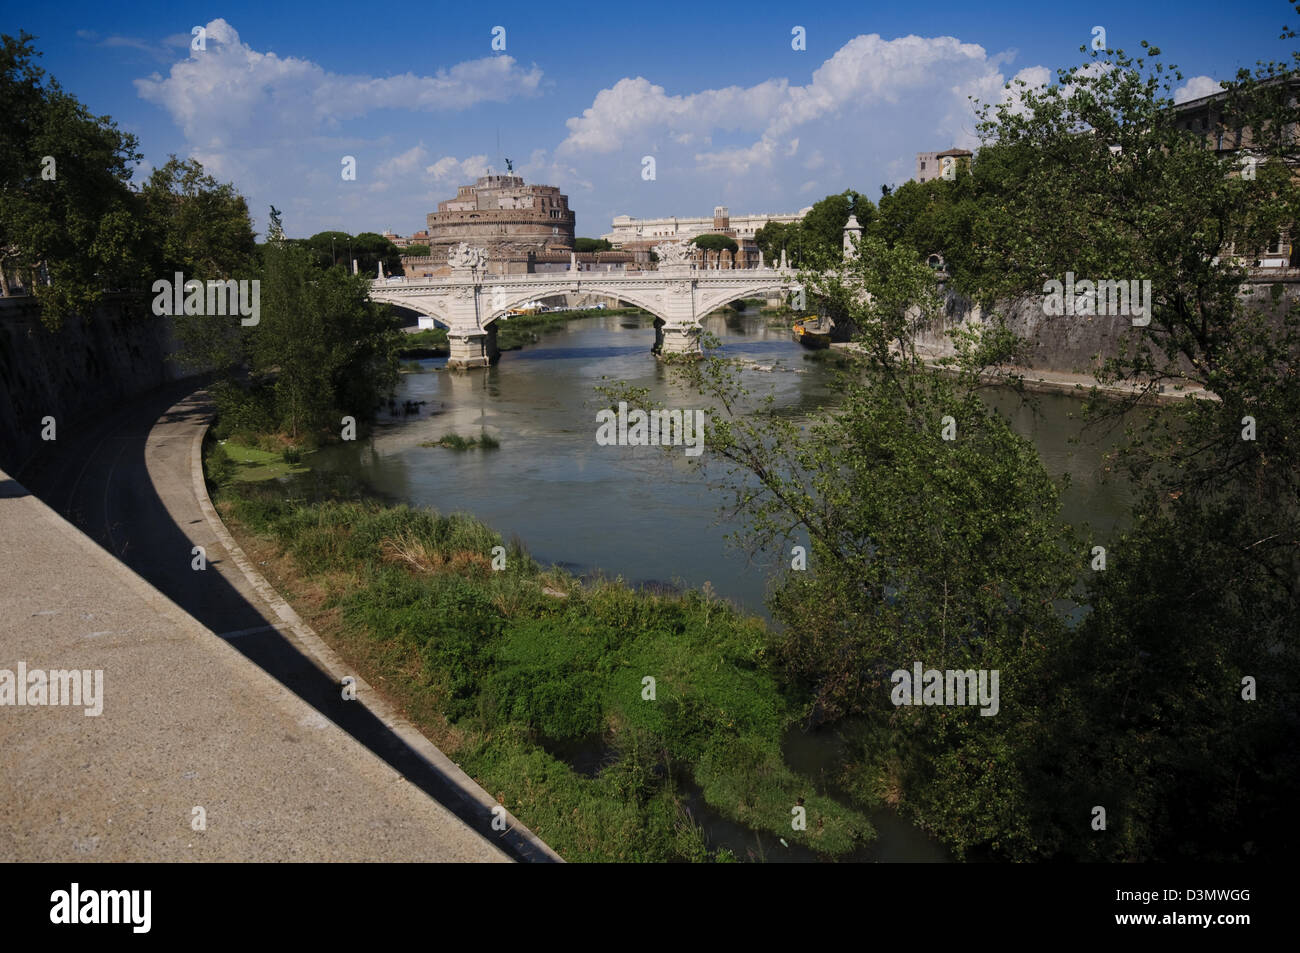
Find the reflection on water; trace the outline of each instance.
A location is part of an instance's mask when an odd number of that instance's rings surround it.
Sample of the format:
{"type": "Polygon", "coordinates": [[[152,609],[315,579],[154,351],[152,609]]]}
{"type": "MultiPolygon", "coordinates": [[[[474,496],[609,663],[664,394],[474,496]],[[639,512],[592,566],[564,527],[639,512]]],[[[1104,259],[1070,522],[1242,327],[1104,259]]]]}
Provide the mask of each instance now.
{"type": "MultiPolygon", "coordinates": [[[[753,562],[724,538],[735,529],[719,517],[719,498],[699,476],[696,458],[651,447],[600,447],[595,444],[595,410],[608,405],[593,389],[604,378],[646,388],[669,407],[695,408],[700,401],[670,382],[666,370],[650,353],[654,340],[653,321],[610,316],[572,322],[521,351],[503,353],[498,366],[466,374],[445,372],[404,375],[396,401],[425,401],[420,415],[382,420],[370,443],[341,445],[322,451],[315,465],[349,472],[388,497],[447,511],[461,510],[473,513],[508,537],[518,535],[541,562],[563,562],[583,572],[598,570],[636,582],[649,580],[694,587],[709,581],[717,592],[751,611],[762,613],[770,562],[760,557],[753,562]],[[419,446],[449,433],[473,437],[484,431],[500,439],[500,450],[460,452],[419,446]]],[[[790,408],[814,408],[828,399],[828,375],[790,340],[788,328],[754,314],[709,319],[708,326],[731,353],[773,370],[746,372],[747,382],[758,394],[773,393],[790,408]]],[[[446,363],[436,359],[420,362],[429,368],[446,363]]]]}
{"type": "MultiPolygon", "coordinates": [[[[497,367],[465,374],[442,371],[403,376],[396,401],[420,401],[419,414],[382,419],[371,441],[326,448],[315,458],[314,467],[349,473],[387,497],[414,505],[472,513],[507,537],[518,536],[541,563],[559,563],[579,574],[599,571],[635,582],[697,587],[706,583],[744,609],[767,616],[764,599],[775,559],[769,555],[750,556],[726,540],[736,529],[718,515],[723,498],[708,488],[692,457],[651,447],[598,447],[594,412],[608,404],[593,389],[605,379],[644,388],[668,407],[697,408],[700,399],[676,386],[652,354],[653,320],[609,316],[580,320],[549,332],[524,350],[504,353],[497,367]],[[450,433],[472,438],[484,431],[499,439],[501,449],[460,452],[419,446],[450,433]]],[[[1067,396],[1039,395],[1033,408],[1008,392],[990,392],[989,404],[1036,444],[1049,473],[1072,480],[1062,497],[1064,518],[1106,532],[1122,520],[1127,499],[1123,485],[1102,482],[1101,452],[1112,442],[1088,432],[1079,444],[1078,402],[1067,396]]],[[[757,395],[773,394],[782,410],[795,416],[834,401],[833,372],[791,341],[788,325],[751,312],[713,315],[704,324],[730,355],[745,362],[744,383],[757,395]]],[[[728,846],[738,855],[773,860],[813,860],[811,853],[720,818],[684,783],[693,817],[703,824],[713,846],[728,846]]],[[[872,815],[880,839],[852,860],[947,860],[945,849],[889,810],[872,815]]],[[[786,760],[828,794],[841,796],[828,772],[840,743],[835,732],[794,732],[785,741],[786,760]]],[[[565,752],[586,771],[599,770],[598,745],[589,752],[565,752]]],[[[446,359],[421,361],[426,368],[439,368],[446,359]]]]}
{"type": "MultiPolygon", "coordinates": [[[[655,337],[651,320],[611,316],[578,321],[549,333],[524,350],[504,353],[497,367],[466,374],[443,372],[404,375],[396,400],[424,401],[419,414],[382,420],[372,441],[328,448],[316,465],[349,472],[386,496],[443,511],[470,511],[508,537],[518,535],[539,560],[624,578],[697,587],[708,581],[721,596],[762,615],[773,557],[763,554],[752,557],[726,540],[736,530],[719,512],[728,499],[708,488],[692,457],[651,447],[602,447],[595,445],[595,410],[607,405],[594,389],[604,378],[646,388],[668,407],[695,408],[700,399],[669,382],[667,371],[649,353],[655,337]],[[419,446],[449,433],[473,437],[484,431],[500,439],[500,450],[459,452],[419,446]]],[[[1036,412],[1013,394],[990,392],[989,402],[1021,433],[1032,437],[1052,475],[1070,474],[1071,486],[1063,495],[1063,518],[1107,530],[1122,517],[1126,496],[1122,485],[1101,483],[1100,447],[1092,435],[1079,447],[1069,441],[1082,431],[1074,398],[1039,395],[1036,412]]],[[[727,353],[746,362],[745,383],[757,396],[772,393],[785,412],[798,415],[834,400],[832,372],[791,341],[787,326],[753,312],[707,318],[706,328],[720,339],[727,353]]],[[[436,359],[420,362],[429,368],[446,363],[436,359]]]]}

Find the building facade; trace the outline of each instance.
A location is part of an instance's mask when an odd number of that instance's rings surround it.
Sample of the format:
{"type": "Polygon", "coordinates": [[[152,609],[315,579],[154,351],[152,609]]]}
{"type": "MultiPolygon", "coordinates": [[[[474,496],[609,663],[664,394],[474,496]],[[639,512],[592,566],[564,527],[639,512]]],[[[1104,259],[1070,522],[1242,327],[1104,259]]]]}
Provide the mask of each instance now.
{"type": "Polygon", "coordinates": [[[752,239],[757,231],[769,222],[789,223],[801,220],[811,207],[789,214],[757,214],[730,216],[727,207],[717,206],[712,217],[676,217],[641,219],[625,215],[613,217],[611,231],[602,236],[616,247],[638,242],[685,241],[702,234],[716,233],[725,234],[737,240],[752,239]]]}
{"type": "MultiPolygon", "coordinates": [[[[1228,97],[1225,92],[1218,92],[1172,106],[1175,126],[1203,138],[1206,147],[1215,151],[1220,157],[1238,155],[1239,169],[1233,174],[1253,176],[1256,165],[1267,160],[1255,152],[1251,128],[1238,126],[1227,115],[1228,97]]],[[[1292,226],[1282,228],[1273,241],[1263,248],[1239,248],[1231,241],[1227,247],[1228,254],[1245,267],[1277,269],[1300,267],[1300,244],[1295,241],[1296,227],[1292,226]]],[[[1289,141],[1293,144],[1300,138],[1300,131],[1288,126],[1289,141]]],[[[1300,84],[1293,80],[1288,82],[1291,96],[1300,95],[1300,84]]],[[[1300,169],[1292,165],[1290,169],[1293,183],[1300,176],[1300,169]]]]}
{"type": "Polygon", "coordinates": [[[566,262],[574,244],[575,215],[568,205],[568,198],[557,187],[546,185],[527,185],[521,176],[489,174],[479,177],[474,184],[459,186],[455,197],[438,203],[437,211],[428,214],[426,230],[413,236],[409,244],[429,244],[429,256],[403,257],[403,268],[406,275],[432,277],[449,273],[448,252],[462,242],[484,249],[488,255],[487,272],[494,274],[516,274],[531,273],[538,257],[558,256],[566,262]]]}
{"type": "Polygon", "coordinates": [[[933,152],[920,152],[916,154],[916,171],[914,177],[915,182],[923,183],[939,177],[938,161],[938,151],[933,152]]]}
{"type": "Polygon", "coordinates": [[[654,246],[664,243],[688,241],[701,235],[715,234],[730,238],[738,245],[736,253],[699,253],[700,264],[707,262],[712,267],[755,267],[759,260],[758,248],[754,238],[759,229],[770,222],[789,223],[800,221],[812,207],[789,214],[755,214],[732,217],[727,206],[716,206],[712,217],[676,217],[640,219],[621,214],[612,220],[612,231],[602,236],[617,249],[630,254],[637,263],[644,265],[651,261],[650,254],[654,246]]]}
{"type": "Polygon", "coordinates": [[[933,152],[920,152],[916,154],[916,168],[915,181],[922,183],[945,177],[945,168],[951,168],[954,172],[970,164],[973,155],[970,150],[953,148],[948,150],[933,152]]]}
{"type": "Polygon", "coordinates": [[[566,252],[573,248],[575,217],[568,205],[568,199],[557,187],[545,185],[527,185],[522,177],[514,175],[484,175],[472,185],[459,186],[455,198],[439,202],[437,211],[427,214],[427,233],[432,257],[445,257],[448,250],[463,241],[486,249],[491,257],[495,253],[522,255],[528,252],[566,252]]]}
{"type": "Polygon", "coordinates": [[[389,229],[382,236],[399,248],[406,248],[412,245],[424,245],[428,244],[429,238],[427,231],[418,231],[407,237],[397,235],[389,229]]]}

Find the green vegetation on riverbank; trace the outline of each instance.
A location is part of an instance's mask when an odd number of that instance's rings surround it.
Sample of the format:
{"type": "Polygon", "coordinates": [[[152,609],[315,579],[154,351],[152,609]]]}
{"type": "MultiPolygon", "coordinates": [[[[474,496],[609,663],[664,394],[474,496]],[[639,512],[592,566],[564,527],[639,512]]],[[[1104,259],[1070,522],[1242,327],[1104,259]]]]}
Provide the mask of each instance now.
{"type": "Polygon", "coordinates": [[[515,350],[538,340],[537,332],[558,327],[572,320],[600,316],[647,314],[639,308],[590,308],[558,312],[549,312],[526,315],[515,315],[497,320],[497,346],[500,351],[515,350]]]}
{"type": "Polygon", "coordinates": [[[449,352],[449,341],[446,329],[434,327],[404,334],[397,349],[398,357],[425,357],[446,356],[449,352]]]}
{"type": "MultiPolygon", "coordinates": [[[[1246,283],[1249,263],[1283,253],[1276,237],[1300,216],[1296,137],[1300,52],[1230,81],[1205,126],[1174,108],[1180,74],[1145,42],[1140,57],[1100,50],[1050,85],[979,109],[981,150],[954,178],[885,189],[877,208],[856,192],[827,198],[795,224],[770,223],[755,237],[770,259],[783,249],[798,265],[810,305],[852,332],[854,351],[812,359],[849,365],[836,403],[791,419],[766,411],[773,397],[750,392],[724,353],[670,366],[706,404],[746,411],[710,417],[703,461],[722,461],[711,481],[735,499],[728,512],[750,549],[807,540],[808,565],[779,580],[769,604],[785,632],[770,648],[775,667],[808,688],[810,720],[854,724],[839,776],[860,804],[886,801],[944,840],[958,857],[1122,862],[1284,860],[1294,855],[1300,757],[1295,726],[1300,678],[1300,467],[1299,308],[1280,280],[1267,295],[1246,283]],[[1119,345],[1091,371],[1101,385],[1083,408],[1090,425],[1126,433],[1098,471],[1124,475],[1133,491],[1127,525],[1090,537],[1065,525],[1042,455],[975,398],[991,378],[1023,386],[1032,341],[1008,302],[1042,296],[1045,276],[1134,276],[1156,290],[1119,345]],[[951,700],[928,712],[891,693],[892,671],[912,663],[942,671],[1000,673],[1000,709],[987,717],[951,700]],[[1220,130],[1246,130],[1260,170],[1243,173],[1240,153],[1206,147],[1220,130]],[[1139,397],[1164,385],[1215,394],[1216,400],[1180,399],[1147,414],[1139,397]],[[919,352],[919,329],[947,326],[954,355],[940,360],[919,352]],[[841,228],[851,210],[865,230],[855,258],[843,259],[841,228]],[[952,290],[982,304],[980,322],[951,322],[952,290]]],[[[645,406],[646,387],[602,388],[604,397],[645,406]]],[[[1094,312],[1101,318],[1129,313],[1112,299],[1094,312]]]]}
{"type": "Polygon", "coordinates": [[[259,482],[308,471],[309,467],[302,463],[303,449],[290,445],[274,451],[232,440],[223,440],[213,445],[209,451],[205,461],[209,479],[219,483],[233,480],[248,483],[259,482]]]}
{"type": "Polygon", "coordinates": [[[267,436],[256,437],[251,434],[239,434],[239,437],[212,442],[204,456],[204,471],[213,484],[235,481],[251,484],[307,472],[311,467],[303,462],[303,456],[312,453],[309,449],[278,441],[277,437],[267,436]]]}
{"type": "Polygon", "coordinates": [[[436,441],[426,441],[419,445],[423,447],[439,447],[457,450],[465,450],[477,448],[484,449],[496,449],[500,448],[500,442],[494,437],[484,432],[477,438],[467,438],[453,433],[444,435],[436,441]]]}
{"type": "Polygon", "coordinates": [[[734,860],[727,850],[711,852],[687,809],[683,783],[694,783],[711,809],[730,819],[831,856],[847,853],[875,836],[866,817],[816,793],[814,782],[791,771],[782,760],[781,739],[798,709],[783,696],[765,662],[766,628],[706,591],[664,596],[633,591],[620,581],[587,583],[535,563],[518,544],[508,545],[504,571],[492,569],[493,548],[507,543],[474,518],[363,502],[290,502],[283,489],[228,482],[216,490],[223,518],[287,555],[293,582],[285,594],[317,593],[320,629],[375,684],[381,684],[447,754],[568,860],[627,861],[734,860]],[[792,830],[792,809],[801,803],[807,811],[807,831],[792,830]],[[654,679],[654,698],[647,698],[646,676],[654,679]]]}

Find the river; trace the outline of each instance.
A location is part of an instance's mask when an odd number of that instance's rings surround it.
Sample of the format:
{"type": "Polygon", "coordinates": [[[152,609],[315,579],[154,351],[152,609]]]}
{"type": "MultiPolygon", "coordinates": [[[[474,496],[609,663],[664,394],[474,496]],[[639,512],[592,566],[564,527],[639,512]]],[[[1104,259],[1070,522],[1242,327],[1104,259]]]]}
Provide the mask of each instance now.
{"type": "MultiPolygon", "coordinates": [[[[313,467],[347,472],[391,500],[476,515],[508,538],[517,535],[537,559],[583,574],[598,571],[639,584],[699,587],[708,582],[719,595],[749,611],[767,616],[764,600],[774,562],[771,556],[750,557],[726,538],[737,529],[719,517],[720,494],[709,489],[692,458],[679,449],[667,454],[649,447],[606,447],[595,444],[596,410],[610,405],[594,391],[603,378],[649,389],[652,398],[674,407],[698,406],[675,389],[666,370],[650,353],[655,334],[650,317],[613,315],[578,320],[540,333],[537,343],[503,354],[497,366],[467,373],[445,372],[445,358],[419,361],[426,373],[404,374],[398,388],[399,414],[382,414],[372,440],[326,448],[313,459],[313,467]],[[451,433],[473,438],[484,431],[500,440],[500,449],[464,451],[419,446],[451,433]],[[399,412],[406,400],[423,402],[414,416],[399,412]]],[[[1101,454],[1115,438],[1083,430],[1074,397],[1037,394],[1033,408],[1009,392],[989,391],[988,402],[1036,445],[1050,474],[1071,477],[1062,497],[1063,518],[1105,532],[1123,520],[1128,498],[1124,485],[1102,479],[1101,454]]],[[[833,371],[791,340],[788,321],[751,311],[715,313],[703,322],[729,355],[750,366],[743,379],[754,394],[774,393],[778,405],[793,415],[835,401],[833,371]]],[[[946,860],[944,848],[889,811],[872,815],[881,838],[854,860],[946,860]]],[[[694,810],[713,842],[771,861],[812,859],[723,820],[698,803],[694,810]]],[[[795,732],[786,737],[787,762],[815,778],[833,761],[835,734],[795,732]]]]}

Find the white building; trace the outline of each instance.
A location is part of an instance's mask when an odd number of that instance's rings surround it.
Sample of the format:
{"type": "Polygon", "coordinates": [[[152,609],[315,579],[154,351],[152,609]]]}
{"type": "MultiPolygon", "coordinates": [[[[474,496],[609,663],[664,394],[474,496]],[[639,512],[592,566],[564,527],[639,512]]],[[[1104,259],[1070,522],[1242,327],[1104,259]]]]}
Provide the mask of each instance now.
{"type": "Polygon", "coordinates": [[[612,219],[612,231],[601,236],[616,247],[629,243],[659,240],[688,240],[698,235],[726,231],[738,239],[753,239],[756,232],[769,222],[790,223],[801,220],[811,207],[805,208],[794,214],[772,214],[768,213],[737,216],[728,216],[726,208],[718,207],[713,217],[674,217],[642,219],[620,214],[612,219]]]}
{"type": "Polygon", "coordinates": [[[940,174],[938,159],[938,151],[932,152],[921,152],[916,154],[916,168],[915,181],[922,183],[938,178],[940,174]]]}
{"type": "Polygon", "coordinates": [[[947,150],[934,152],[921,152],[916,154],[916,170],[915,181],[923,183],[943,177],[944,160],[949,157],[953,161],[949,164],[954,171],[964,164],[968,167],[973,155],[969,150],[952,148],[947,150]]]}

